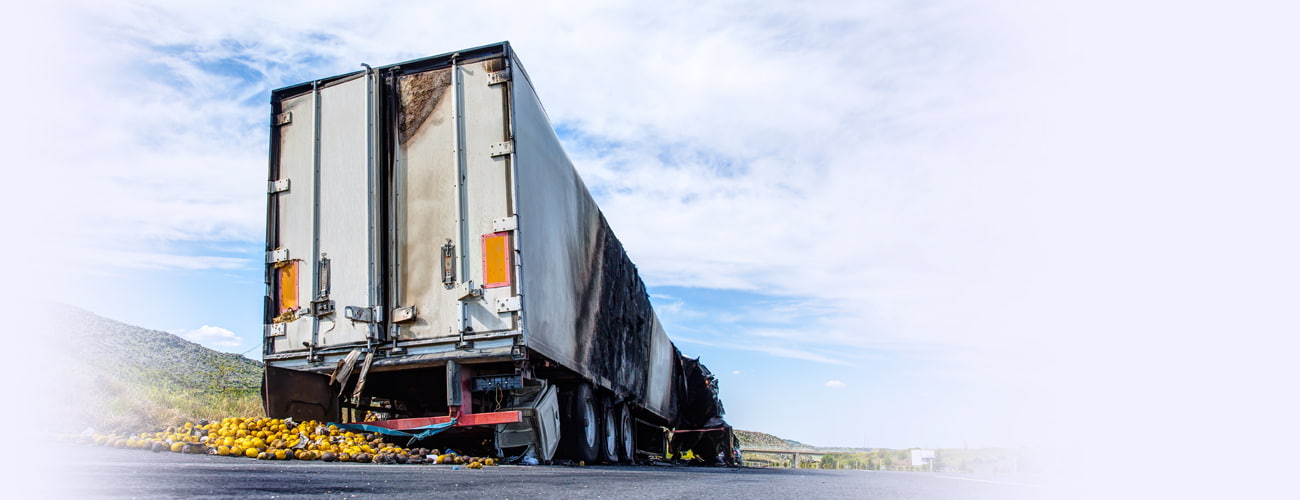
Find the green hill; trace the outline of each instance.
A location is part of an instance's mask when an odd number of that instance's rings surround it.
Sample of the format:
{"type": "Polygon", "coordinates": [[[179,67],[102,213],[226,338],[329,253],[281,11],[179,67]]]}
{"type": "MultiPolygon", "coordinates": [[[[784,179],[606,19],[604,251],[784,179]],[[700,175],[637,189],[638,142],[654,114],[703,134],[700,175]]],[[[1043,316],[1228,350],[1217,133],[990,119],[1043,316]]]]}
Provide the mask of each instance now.
{"type": "Polygon", "coordinates": [[[734,432],[742,447],[769,449],[811,449],[813,448],[797,441],[785,439],[769,434],[761,432],[736,429],[734,432]]]}
{"type": "Polygon", "coordinates": [[[260,392],[262,364],[239,355],[217,352],[169,333],[137,327],[98,316],[84,310],[63,306],[58,311],[64,333],[69,339],[69,349],[65,352],[70,394],[69,410],[72,423],[97,429],[129,431],[173,425],[190,419],[261,415],[260,392]]]}

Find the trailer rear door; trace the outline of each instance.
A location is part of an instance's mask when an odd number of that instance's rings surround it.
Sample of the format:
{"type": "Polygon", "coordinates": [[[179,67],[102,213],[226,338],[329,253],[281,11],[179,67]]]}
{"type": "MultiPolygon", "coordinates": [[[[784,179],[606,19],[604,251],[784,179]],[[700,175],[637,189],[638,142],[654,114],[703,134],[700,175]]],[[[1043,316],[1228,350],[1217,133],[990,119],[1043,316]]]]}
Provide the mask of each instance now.
{"type": "Polygon", "coordinates": [[[396,76],[391,91],[396,95],[396,139],[393,181],[393,266],[391,279],[395,309],[415,311],[412,318],[395,322],[398,341],[416,341],[517,330],[518,301],[511,175],[512,147],[509,123],[508,71],[503,57],[396,76]]]}
{"type": "Polygon", "coordinates": [[[272,275],[270,299],[274,319],[267,328],[269,354],[363,343],[371,336],[380,335],[384,311],[379,290],[379,233],[376,186],[373,76],[360,73],[314,87],[310,92],[282,100],[276,120],[278,155],[270,188],[272,249],[267,256],[272,275]]]}

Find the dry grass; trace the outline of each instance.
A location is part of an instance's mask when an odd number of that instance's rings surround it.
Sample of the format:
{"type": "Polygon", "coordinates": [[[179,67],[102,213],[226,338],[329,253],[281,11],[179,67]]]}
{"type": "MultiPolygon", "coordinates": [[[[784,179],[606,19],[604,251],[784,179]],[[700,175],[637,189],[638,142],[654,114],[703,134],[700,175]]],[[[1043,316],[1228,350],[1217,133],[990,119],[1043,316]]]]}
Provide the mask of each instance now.
{"type": "Polygon", "coordinates": [[[233,392],[229,393],[207,393],[166,387],[133,385],[107,377],[98,377],[91,382],[91,391],[82,391],[76,399],[76,414],[81,425],[99,430],[125,432],[138,432],[179,425],[187,421],[202,419],[214,420],[232,416],[245,417],[258,417],[264,414],[259,396],[255,394],[233,392]]]}

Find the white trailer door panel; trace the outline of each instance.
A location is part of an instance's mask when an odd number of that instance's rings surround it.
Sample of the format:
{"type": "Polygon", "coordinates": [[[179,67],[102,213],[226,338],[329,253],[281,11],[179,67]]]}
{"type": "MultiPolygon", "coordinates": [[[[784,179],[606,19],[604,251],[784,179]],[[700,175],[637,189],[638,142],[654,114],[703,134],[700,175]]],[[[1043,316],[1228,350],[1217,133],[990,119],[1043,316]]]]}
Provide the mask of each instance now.
{"type": "Polygon", "coordinates": [[[393,205],[396,263],[392,278],[394,307],[414,307],[417,313],[412,320],[399,323],[398,338],[404,340],[444,337],[454,334],[452,327],[457,318],[455,284],[460,275],[453,265],[444,270],[443,247],[454,248],[457,239],[456,168],[456,142],[451,70],[446,69],[399,76],[396,81],[399,105],[397,142],[393,184],[393,205]]]}
{"type": "Polygon", "coordinates": [[[397,340],[424,340],[511,330],[516,328],[517,309],[510,300],[516,293],[514,229],[504,222],[514,215],[510,202],[512,192],[508,149],[509,131],[506,87],[490,77],[504,66],[502,58],[448,68],[398,76],[397,84],[399,106],[392,209],[396,249],[393,283],[394,308],[415,307],[416,314],[413,320],[397,323],[397,340]]]}
{"type": "Polygon", "coordinates": [[[280,179],[288,179],[288,190],[270,195],[276,197],[279,257],[288,259],[274,264],[277,271],[274,294],[279,315],[269,328],[275,352],[281,352],[362,343],[372,334],[383,312],[377,287],[377,219],[375,187],[372,79],[366,74],[314,89],[308,94],[285,100],[282,108],[291,113],[280,130],[280,179]]]}

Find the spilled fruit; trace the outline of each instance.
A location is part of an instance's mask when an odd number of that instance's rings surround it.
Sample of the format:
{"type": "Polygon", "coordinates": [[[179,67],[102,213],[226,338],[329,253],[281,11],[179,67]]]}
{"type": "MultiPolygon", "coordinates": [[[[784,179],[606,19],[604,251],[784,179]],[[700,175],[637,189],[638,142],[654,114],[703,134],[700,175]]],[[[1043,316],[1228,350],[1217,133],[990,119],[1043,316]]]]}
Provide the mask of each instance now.
{"type": "Polygon", "coordinates": [[[468,464],[468,468],[475,469],[499,464],[495,458],[466,456],[449,449],[443,452],[422,448],[411,449],[387,442],[379,435],[352,431],[333,424],[314,421],[296,422],[290,419],[254,418],[231,417],[212,421],[200,420],[156,431],[128,435],[87,433],[73,438],[79,442],[111,447],[189,454],[200,454],[266,460],[289,460],[389,464],[468,464]]]}

